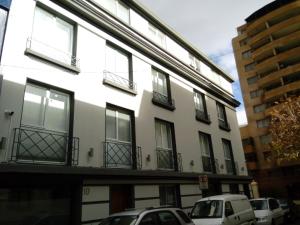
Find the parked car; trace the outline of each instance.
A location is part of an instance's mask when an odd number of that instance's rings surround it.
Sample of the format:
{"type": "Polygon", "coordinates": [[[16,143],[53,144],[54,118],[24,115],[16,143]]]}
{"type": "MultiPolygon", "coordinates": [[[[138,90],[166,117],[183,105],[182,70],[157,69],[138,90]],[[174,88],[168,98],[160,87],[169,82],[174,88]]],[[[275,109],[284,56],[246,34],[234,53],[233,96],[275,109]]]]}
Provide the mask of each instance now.
{"type": "Polygon", "coordinates": [[[284,213],[284,217],[285,221],[291,221],[295,220],[296,216],[296,207],[294,202],[290,200],[286,199],[278,199],[279,204],[281,208],[282,208],[284,213]]]}
{"type": "Polygon", "coordinates": [[[122,212],[113,214],[101,221],[99,225],[159,225],[195,225],[191,220],[181,209],[168,207],[159,207],[155,208],[153,207],[149,207],[151,208],[139,209],[127,210],[122,212]]]}
{"type": "Polygon", "coordinates": [[[277,200],[273,198],[261,198],[257,199],[249,200],[254,210],[255,215],[257,222],[258,225],[278,225],[283,224],[284,220],[284,213],[277,200]]]}
{"type": "Polygon", "coordinates": [[[255,216],[253,210],[248,199],[245,195],[239,195],[227,194],[225,195],[220,195],[204,198],[196,202],[190,214],[191,218],[196,225],[256,225],[255,216]]]}

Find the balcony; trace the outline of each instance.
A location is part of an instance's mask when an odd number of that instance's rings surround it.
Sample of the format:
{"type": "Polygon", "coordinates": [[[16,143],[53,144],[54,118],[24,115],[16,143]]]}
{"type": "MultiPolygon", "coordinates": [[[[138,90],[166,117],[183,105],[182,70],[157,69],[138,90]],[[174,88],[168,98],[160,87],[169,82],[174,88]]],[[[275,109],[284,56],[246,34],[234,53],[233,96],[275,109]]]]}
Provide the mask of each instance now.
{"type": "Polygon", "coordinates": [[[206,113],[206,112],[196,109],[196,120],[209,124],[211,123],[210,117],[211,116],[206,113]]]}
{"type": "Polygon", "coordinates": [[[228,132],[232,130],[231,129],[229,123],[227,121],[221,120],[219,118],[218,122],[219,120],[219,128],[223,130],[228,131],[228,132]]]}
{"type": "Polygon", "coordinates": [[[153,96],[152,100],[153,104],[157,105],[172,111],[175,110],[175,101],[168,96],[166,96],[158,92],[153,91],[153,96]]]}
{"type": "Polygon", "coordinates": [[[173,153],[173,150],[158,148],[157,150],[156,148],[157,158],[157,163],[158,169],[169,170],[182,171],[182,158],[181,153],[177,153],[177,167],[179,168],[176,168],[175,161],[176,160],[173,153]]]}
{"type": "Polygon", "coordinates": [[[131,143],[127,143],[116,141],[105,141],[104,143],[103,141],[104,152],[104,158],[103,156],[104,163],[104,167],[107,168],[118,168],[137,169],[142,169],[142,158],[141,147],[136,147],[135,151],[133,151],[133,147],[131,143]]]}
{"type": "Polygon", "coordinates": [[[131,80],[125,78],[113,73],[108,71],[104,71],[103,74],[103,83],[122,90],[135,95],[137,94],[137,88],[136,83],[135,83],[131,80]]]}
{"type": "Polygon", "coordinates": [[[79,59],[75,56],[54,47],[47,44],[34,39],[30,37],[27,40],[25,54],[28,55],[34,56],[43,60],[45,60],[56,65],[64,68],[76,73],[80,73],[79,64],[79,59]]]}
{"type": "Polygon", "coordinates": [[[51,131],[32,129],[19,128],[15,128],[14,131],[13,142],[13,146],[11,158],[11,161],[26,163],[47,164],[74,165],[78,165],[79,143],[79,138],[75,137],[70,137],[64,133],[60,133],[51,131]]]}

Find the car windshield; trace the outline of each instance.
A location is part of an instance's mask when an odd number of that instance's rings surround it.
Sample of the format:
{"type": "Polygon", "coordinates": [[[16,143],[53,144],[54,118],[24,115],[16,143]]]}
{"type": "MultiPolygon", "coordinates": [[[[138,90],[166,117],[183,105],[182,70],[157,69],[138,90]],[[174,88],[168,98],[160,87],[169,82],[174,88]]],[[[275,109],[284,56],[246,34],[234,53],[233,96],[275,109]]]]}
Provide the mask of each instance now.
{"type": "Polygon", "coordinates": [[[208,200],[206,201],[201,201],[195,204],[195,205],[191,213],[191,218],[220,218],[222,217],[223,205],[223,201],[219,200],[208,200]]]}
{"type": "Polygon", "coordinates": [[[109,217],[101,221],[99,225],[134,225],[137,218],[137,216],[130,215],[128,216],[115,216],[109,217]]]}
{"type": "Polygon", "coordinates": [[[268,205],[267,200],[251,200],[250,202],[253,209],[256,210],[266,210],[268,209],[268,205]]]}

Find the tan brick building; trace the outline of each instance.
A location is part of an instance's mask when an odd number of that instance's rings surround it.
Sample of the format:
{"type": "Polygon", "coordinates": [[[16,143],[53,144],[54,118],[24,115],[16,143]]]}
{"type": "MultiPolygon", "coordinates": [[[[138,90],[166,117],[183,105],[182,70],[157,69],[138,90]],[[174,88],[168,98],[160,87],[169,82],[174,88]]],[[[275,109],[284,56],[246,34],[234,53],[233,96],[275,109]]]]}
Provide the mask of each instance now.
{"type": "Polygon", "coordinates": [[[269,113],[277,101],[291,96],[300,94],[300,0],[276,0],[261,8],[245,19],[246,23],[237,28],[238,36],[233,39],[233,46],[247,115],[248,125],[240,129],[247,163],[247,167],[259,184],[261,195],[281,195],[299,198],[300,176],[300,172],[299,163],[286,163],[279,166],[272,160],[272,155],[268,145],[271,140],[268,130],[270,119],[269,113]]]}

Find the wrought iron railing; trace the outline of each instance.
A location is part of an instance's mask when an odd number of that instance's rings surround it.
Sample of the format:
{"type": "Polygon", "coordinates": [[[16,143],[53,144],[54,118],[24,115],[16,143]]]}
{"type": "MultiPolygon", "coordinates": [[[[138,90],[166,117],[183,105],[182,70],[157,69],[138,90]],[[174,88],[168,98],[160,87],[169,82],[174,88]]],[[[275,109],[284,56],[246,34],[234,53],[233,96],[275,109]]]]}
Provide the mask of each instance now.
{"type": "Polygon", "coordinates": [[[230,127],[229,123],[227,121],[221,120],[219,118],[219,127],[226,130],[230,131],[231,128],[230,127]]]}
{"type": "MultiPolygon", "coordinates": [[[[173,150],[167,149],[158,148],[157,150],[156,148],[157,156],[157,163],[158,169],[164,169],[171,170],[175,170],[175,160],[173,152],[173,150]]],[[[183,171],[182,161],[182,157],[181,153],[177,153],[177,170],[179,171],[183,171]]]]}
{"type": "Polygon", "coordinates": [[[159,169],[165,169],[174,170],[174,161],[173,150],[158,148],[157,150],[156,148],[157,156],[157,165],[159,169]]]}
{"type": "Polygon", "coordinates": [[[113,73],[108,71],[104,70],[103,74],[104,78],[104,82],[108,82],[108,83],[128,89],[133,90],[131,91],[136,91],[137,87],[136,88],[136,83],[130,80],[113,73]]]}
{"type": "Polygon", "coordinates": [[[170,107],[175,107],[175,103],[174,99],[172,99],[168,96],[166,96],[158,92],[154,91],[153,92],[153,101],[160,104],[170,107]]]}
{"type": "Polygon", "coordinates": [[[235,173],[234,168],[234,164],[232,160],[229,160],[225,159],[225,164],[227,173],[230,174],[234,174],[235,173]]]}
{"type": "Polygon", "coordinates": [[[31,37],[30,37],[27,39],[26,48],[44,55],[48,57],[62,62],[69,65],[79,68],[79,59],[75,56],[69,53],[63,51],[59,49],[55,48],[55,46],[48,45],[47,43],[44,43],[31,37]]]}
{"type": "Polygon", "coordinates": [[[103,150],[104,156],[104,167],[109,168],[123,168],[138,169],[142,169],[142,158],[141,147],[137,146],[135,152],[135,156],[131,143],[127,143],[115,141],[105,141],[104,143],[103,141],[104,152],[103,150]]]}
{"type": "Polygon", "coordinates": [[[211,159],[211,158],[206,156],[202,156],[203,171],[206,172],[213,172],[212,164],[211,159]]]}
{"type": "Polygon", "coordinates": [[[208,123],[212,122],[210,120],[210,115],[209,115],[205,112],[201,110],[196,109],[196,119],[202,121],[204,121],[208,123]]]}
{"type": "Polygon", "coordinates": [[[15,128],[14,131],[13,143],[13,147],[11,157],[11,161],[23,162],[34,163],[51,163],[62,164],[66,165],[69,164],[76,165],[78,164],[79,144],[79,138],[75,137],[70,137],[66,134],[50,131],[34,129],[24,128],[15,128]]]}

